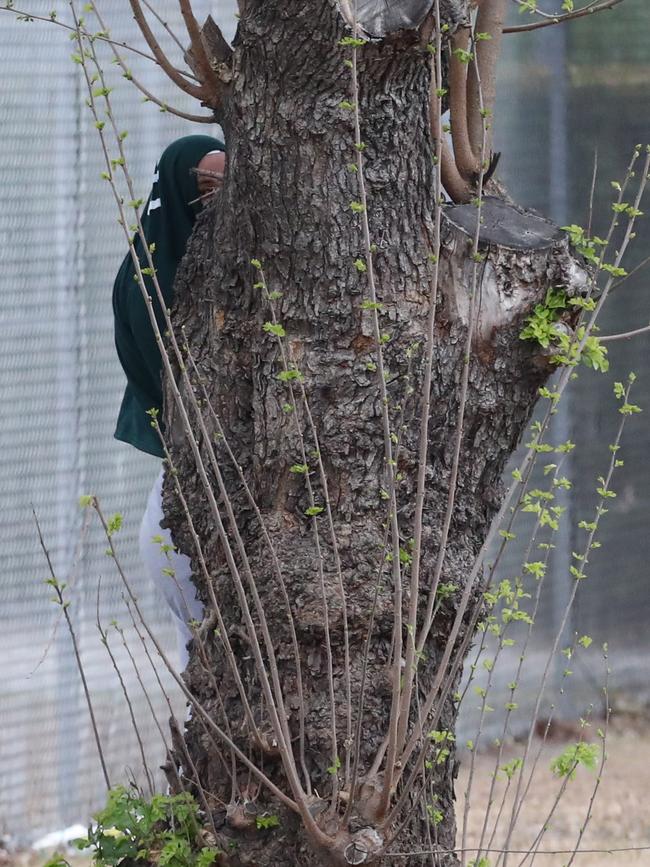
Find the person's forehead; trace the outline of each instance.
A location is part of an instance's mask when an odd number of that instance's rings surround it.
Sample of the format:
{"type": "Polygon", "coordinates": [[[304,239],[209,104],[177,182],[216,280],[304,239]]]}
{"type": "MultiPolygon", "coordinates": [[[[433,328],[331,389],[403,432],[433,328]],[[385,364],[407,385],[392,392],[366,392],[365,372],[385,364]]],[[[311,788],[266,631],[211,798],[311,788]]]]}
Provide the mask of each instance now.
{"type": "Polygon", "coordinates": [[[198,165],[203,167],[210,166],[221,166],[225,161],[225,153],[222,151],[212,151],[207,154],[199,161],[198,165]]]}

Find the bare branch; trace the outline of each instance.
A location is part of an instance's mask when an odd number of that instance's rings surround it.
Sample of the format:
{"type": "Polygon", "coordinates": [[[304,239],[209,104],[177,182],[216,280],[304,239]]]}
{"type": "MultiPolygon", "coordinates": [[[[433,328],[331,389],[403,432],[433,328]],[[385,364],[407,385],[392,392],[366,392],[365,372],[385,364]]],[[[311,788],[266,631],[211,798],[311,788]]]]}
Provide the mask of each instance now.
{"type": "Polygon", "coordinates": [[[607,745],[611,713],[611,709],[609,701],[609,678],[610,670],[608,664],[608,654],[606,648],[604,651],[605,673],[605,684],[603,688],[603,692],[605,701],[605,719],[603,729],[599,732],[602,742],[601,755],[601,759],[597,777],[593,788],[584,822],[580,828],[575,847],[567,864],[566,867],[571,867],[576,857],[580,850],[580,846],[586,829],[591,819],[593,811],[593,807],[602,781],[605,764],[607,760],[607,745]]]}
{"type": "Polygon", "coordinates": [[[58,581],[50,555],[45,543],[41,527],[36,512],[32,506],[32,512],[36,526],[40,545],[48,566],[50,577],[46,582],[54,589],[55,595],[53,600],[61,607],[72,641],[74,654],[83,687],[85,697],[104,778],[107,789],[111,788],[107,767],[87,681],[74,628],[69,612],[70,601],[64,599],[63,592],[66,585],[58,581]]]}
{"type": "MultiPolygon", "coordinates": [[[[192,370],[200,386],[204,403],[217,429],[221,442],[225,448],[242,485],[248,501],[259,523],[262,534],[270,554],[276,579],[280,587],[287,613],[293,648],[296,668],[296,681],[299,705],[299,752],[307,793],[311,796],[311,784],[305,758],[305,707],[302,670],[296,629],[286,585],[278,557],[263,516],[251,490],[245,475],[231,448],[220,420],[206,389],[204,380],[197,367],[184,334],[183,335],[183,346],[192,370]]],[[[191,514],[187,508],[186,516],[196,545],[200,545],[191,520],[191,514]]]]}
{"type": "Polygon", "coordinates": [[[630,271],[613,285],[612,289],[615,290],[619,288],[623,284],[650,264],[650,255],[644,259],[630,271]]]}
{"type": "Polygon", "coordinates": [[[219,100],[219,92],[222,88],[222,84],[210,63],[201,35],[201,31],[191,8],[190,0],[179,0],[179,4],[191,45],[191,54],[196,64],[196,71],[204,86],[211,95],[211,104],[219,100]]]}
{"type": "Polygon", "coordinates": [[[442,185],[449,196],[454,203],[461,204],[470,202],[473,196],[472,190],[462,177],[459,171],[452,150],[444,139],[440,144],[440,154],[442,185]]]}
{"type": "Polygon", "coordinates": [[[594,159],[588,209],[588,215],[586,235],[591,238],[593,220],[594,204],[595,192],[598,173],[598,150],[596,147],[594,154],[594,159]]]}
{"type": "MultiPolygon", "coordinates": [[[[372,313],[372,326],[377,352],[377,378],[381,399],[382,430],[385,462],[387,470],[389,492],[390,512],[388,521],[391,531],[392,562],[391,567],[394,590],[394,608],[393,655],[391,679],[393,684],[389,725],[386,772],[382,790],[379,815],[387,809],[392,789],[392,773],[396,761],[399,712],[399,701],[401,688],[402,630],[402,580],[400,560],[400,536],[395,479],[395,465],[388,409],[389,405],[383,356],[380,324],[377,312],[377,289],[375,277],[374,258],[369,225],[361,132],[359,105],[359,86],[357,70],[357,49],[353,47],[351,78],[354,113],[355,145],[357,149],[357,171],[359,198],[363,207],[361,215],[362,232],[367,268],[369,297],[374,306],[372,313]]],[[[358,37],[358,21],[354,21],[353,34],[358,37]]]]}
{"type": "Polygon", "coordinates": [[[92,507],[97,514],[101,523],[111,551],[111,555],[123,584],[127,595],[144,629],[168,671],[192,706],[218,738],[235,753],[243,764],[284,804],[292,811],[299,812],[299,806],[270,780],[238,747],[215,722],[195,696],[188,688],[169,660],[162,647],[143,616],[141,608],[119,559],[103,513],[97,499],[93,498],[92,507]]]}
{"type": "Polygon", "coordinates": [[[440,76],[436,74],[434,66],[432,66],[429,102],[430,106],[430,125],[435,149],[439,162],[442,186],[454,203],[470,202],[472,195],[472,191],[459,172],[454,156],[443,135],[441,123],[441,101],[438,91],[442,85],[440,76]]]}
{"type": "Polygon", "coordinates": [[[454,34],[451,41],[451,53],[449,69],[449,102],[451,122],[451,132],[456,166],[463,179],[469,182],[479,173],[479,160],[470,143],[468,128],[467,95],[467,86],[471,30],[463,26],[454,34]]]}
{"type": "MultiPolygon", "coordinates": [[[[511,683],[507,710],[504,720],[487,800],[479,843],[479,847],[482,847],[486,836],[493,802],[498,772],[502,758],[504,745],[506,741],[510,719],[513,711],[514,696],[519,684],[521,674],[529,643],[531,640],[540,602],[542,589],[545,581],[547,565],[552,548],[548,547],[543,561],[545,568],[544,573],[537,583],[534,602],[530,620],[519,658],[518,665],[511,683]]],[[[528,561],[532,548],[536,541],[537,534],[541,527],[541,521],[538,515],[523,562],[528,561]]],[[[493,836],[497,829],[506,800],[506,795],[512,778],[509,778],[494,825],[493,836]]],[[[566,456],[564,455],[553,475],[551,486],[559,475],[560,470],[566,456]]],[[[492,565],[490,574],[493,579],[496,564],[492,565]]],[[[492,845],[492,837],[487,845],[492,845]]],[[[472,752],[472,761],[475,759],[472,752]]]]}
{"type": "Polygon", "coordinates": [[[626,332],[609,335],[599,336],[599,340],[602,342],[611,342],[613,341],[632,338],[636,336],[650,332],[650,324],[649,324],[640,328],[626,332]]]}
{"type": "MultiPolygon", "coordinates": [[[[450,471],[446,508],[437,557],[429,591],[429,597],[417,643],[417,653],[423,652],[433,621],[435,599],[446,556],[452,516],[456,500],[460,456],[468,395],[470,365],[475,330],[478,325],[478,313],[480,309],[480,288],[478,262],[475,257],[472,269],[468,323],[465,345],[464,361],[461,376],[453,459],[450,471]]],[[[484,128],[481,144],[481,156],[477,195],[477,220],[472,242],[472,251],[478,251],[480,235],[481,214],[483,203],[483,187],[487,132],[484,128]]],[[[386,820],[386,827],[396,818],[408,792],[422,769],[429,745],[425,744],[422,748],[400,797],[386,820]]],[[[422,731],[417,725],[401,755],[395,773],[395,786],[402,777],[413,751],[422,737],[422,731]]],[[[469,581],[465,588],[459,610],[454,621],[445,653],[450,655],[457,639],[463,613],[469,602],[473,581],[469,581]]],[[[443,682],[446,669],[445,655],[434,680],[434,684],[423,705],[423,715],[425,720],[430,713],[439,688],[443,682]]],[[[478,94],[479,106],[483,105],[480,77],[478,94]]],[[[447,677],[446,688],[448,692],[453,675],[447,677]]],[[[440,714],[444,699],[441,695],[438,711],[440,714]]]]}
{"type": "MultiPolygon", "coordinates": [[[[643,852],[650,851],[650,846],[612,848],[600,849],[580,849],[576,850],[568,849],[538,850],[537,855],[560,855],[603,854],[607,855],[628,852],[643,852]]],[[[406,857],[419,858],[431,854],[430,850],[419,849],[421,850],[398,851],[389,853],[394,857],[406,857]]],[[[491,854],[516,854],[527,855],[531,854],[531,849],[515,849],[491,848],[481,851],[491,854]]],[[[432,850],[434,854],[439,855],[470,853],[475,853],[479,850],[470,847],[465,849],[459,847],[454,849],[439,848],[432,850]]]]}
{"type": "MultiPolygon", "coordinates": [[[[136,88],[142,92],[147,99],[160,107],[166,112],[182,118],[192,122],[203,123],[214,123],[214,117],[211,115],[193,115],[168,105],[153,94],[135,78],[118,51],[114,42],[110,42],[111,47],[115,60],[122,70],[125,78],[133,84],[136,88]]],[[[93,6],[93,10],[103,30],[106,31],[105,24],[96,6],[93,6]]]]}
{"type": "Polygon", "coordinates": [[[188,82],[184,76],[176,70],[162,50],[147,22],[141,6],[139,0],[129,0],[136,23],[160,66],[170,79],[182,90],[202,102],[206,101],[209,95],[205,87],[188,82]]]}
{"type": "MultiPolygon", "coordinates": [[[[90,525],[89,517],[87,514],[83,520],[82,526],[77,543],[71,570],[67,578],[68,589],[72,589],[77,576],[79,566],[82,560],[87,533],[90,525]]],[[[49,638],[44,648],[41,656],[34,668],[30,671],[28,677],[31,678],[45,661],[53,644],[57,634],[60,623],[63,618],[63,611],[61,611],[56,619],[49,638]]]]}
{"type": "MultiPolygon", "coordinates": [[[[559,15],[546,17],[542,20],[523,25],[510,26],[503,29],[503,33],[515,33],[528,32],[542,28],[552,26],[599,12],[611,9],[623,2],[623,0],[593,0],[586,7],[559,15]]],[[[520,5],[522,0],[513,0],[520,5]]]]}
{"type": "MultiPolygon", "coordinates": [[[[111,39],[97,8],[94,4],[92,9],[102,28],[102,33],[91,33],[80,26],[80,34],[88,39],[103,41],[111,46],[116,61],[123,71],[124,77],[140,90],[147,99],[160,107],[163,111],[194,123],[215,123],[213,115],[194,115],[169,105],[150,92],[139,80],[135,78],[124,60],[117,50],[118,46],[123,49],[146,59],[160,66],[159,60],[154,56],[138,49],[123,41],[111,39]]],[[[24,12],[12,6],[0,6],[0,11],[10,11],[17,15],[29,15],[30,19],[56,25],[74,33],[76,28],[53,17],[46,17],[24,12]]],[[[188,79],[195,77],[192,73],[174,68],[176,73],[188,79]]]]}
{"type": "Polygon", "coordinates": [[[483,0],[479,8],[474,30],[474,62],[470,64],[468,73],[467,106],[469,137],[472,149],[477,154],[481,149],[481,143],[485,134],[486,142],[485,153],[489,159],[492,152],[493,128],[493,117],[496,98],[496,72],[501,49],[501,40],[506,14],[506,0],[483,0]],[[478,34],[485,34],[490,38],[476,38],[478,34]]]}
{"type": "Polygon", "coordinates": [[[165,30],[176,44],[179,49],[183,52],[184,50],[184,46],[179,38],[167,23],[150,3],[146,0],[142,0],[143,4],[151,14],[152,14],[165,30]]]}
{"type": "MultiPolygon", "coordinates": [[[[156,57],[133,46],[121,40],[115,40],[111,39],[107,32],[97,33],[92,34],[80,26],[79,31],[83,37],[108,43],[122,48],[154,63],[160,65],[156,57]]],[[[21,10],[12,5],[0,5],[0,11],[4,11],[13,12],[15,15],[29,17],[30,20],[45,22],[50,24],[54,24],[75,34],[76,28],[59,20],[57,17],[48,16],[48,17],[36,15],[32,13],[21,10]]],[[[176,69],[176,72],[188,78],[196,78],[193,74],[187,71],[176,69]]],[[[93,5],[93,11],[99,19],[96,7],[93,5]]]]}
{"type": "MultiPolygon", "coordinates": [[[[172,475],[176,492],[182,507],[195,548],[196,556],[199,562],[219,628],[220,639],[241,699],[245,715],[252,733],[261,743],[261,739],[237,664],[236,658],[229,639],[229,634],[222,617],[221,610],[215,592],[213,579],[209,572],[201,544],[186,500],[179,483],[174,465],[166,443],[161,433],[158,421],[154,418],[153,425],[160,438],[165,455],[168,470],[172,475]]],[[[200,631],[194,631],[198,643],[202,644],[200,631]]],[[[219,691],[216,687],[216,694],[219,695],[219,691]]]]}
{"type": "MultiPolygon", "coordinates": [[[[141,758],[143,770],[148,784],[151,797],[155,792],[154,782],[150,772],[138,723],[135,714],[132,702],[130,697],[120,669],[116,659],[110,647],[108,636],[105,630],[102,626],[100,616],[100,606],[101,576],[97,585],[96,608],[96,625],[100,635],[100,639],[109,656],[113,668],[117,676],[128,710],[134,733],[136,737],[141,758]]],[[[90,512],[86,512],[86,517],[90,517],[90,512]]]]}
{"type": "MultiPolygon", "coordinates": [[[[127,608],[132,624],[166,704],[170,715],[169,724],[171,735],[171,748],[169,747],[162,731],[164,745],[168,759],[172,763],[171,772],[168,777],[174,777],[181,791],[185,790],[182,777],[186,776],[178,769],[173,750],[177,749],[182,753],[183,759],[193,771],[195,783],[202,801],[207,805],[205,794],[193,761],[188,753],[184,740],[179,740],[177,736],[180,728],[168,691],[163,683],[159,672],[150,653],[145,636],[139,631],[138,624],[128,600],[122,593],[122,598],[127,608]]],[[[206,735],[210,739],[215,756],[219,758],[228,776],[229,770],[221,752],[220,746],[199,714],[199,719],[206,735]]],[[[206,814],[209,818],[215,837],[218,836],[211,812],[208,807],[206,814]]],[[[124,645],[128,651],[123,632],[119,629],[124,645]]],[[[228,736],[232,737],[231,732],[227,729],[228,736]]],[[[149,710],[154,713],[152,705],[149,710]]],[[[157,719],[153,714],[157,725],[157,719]]]]}
{"type": "MultiPolygon", "coordinates": [[[[427,341],[425,351],[426,360],[421,399],[421,411],[418,450],[418,468],[413,535],[414,540],[411,570],[410,599],[407,629],[407,644],[405,666],[405,684],[399,711],[398,746],[404,746],[410,714],[416,655],[415,640],[419,599],[422,540],[424,527],[423,520],[426,480],[426,458],[429,445],[429,421],[431,413],[431,398],[435,344],[435,324],[438,292],[442,210],[441,205],[442,168],[439,162],[434,181],[434,195],[438,205],[435,211],[433,257],[433,277],[429,303],[430,307],[427,323],[427,341]]],[[[440,7],[440,0],[435,1],[435,30],[436,36],[435,53],[431,65],[430,100],[435,102],[431,109],[431,122],[435,121],[434,138],[438,143],[443,140],[441,121],[442,82],[440,7]]],[[[418,717],[422,710],[418,699],[418,717]]]]}
{"type": "MultiPolygon", "coordinates": [[[[361,679],[358,695],[354,736],[352,776],[349,785],[349,792],[355,793],[360,770],[361,741],[364,713],[367,679],[371,642],[376,619],[377,604],[385,570],[390,528],[387,521],[384,527],[384,537],[380,548],[381,554],[374,589],[373,600],[369,616],[362,658],[361,679]]],[[[399,420],[395,427],[398,432],[395,453],[395,459],[398,465],[402,451],[406,401],[401,406],[399,420]]],[[[385,753],[385,746],[378,750],[371,770],[366,774],[366,780],[376,777],[385,753]]],[[[350,797],[341,825],[346,826],[355,804],[354,798],[350,797]]],[[[434,194],[439,200],[441,193],[439,173],[435,173],[434,194]]],[[[433,297],[437,290],[437,261],[434,266],[431,292],[433,297]]],[[[412,369],[409,363],[407,381],[407,390],[411,383],[412,369]]],[[[439,249],[439,243],[434,239],[438,237],[435,227],[433,249],[439,249]]]]}

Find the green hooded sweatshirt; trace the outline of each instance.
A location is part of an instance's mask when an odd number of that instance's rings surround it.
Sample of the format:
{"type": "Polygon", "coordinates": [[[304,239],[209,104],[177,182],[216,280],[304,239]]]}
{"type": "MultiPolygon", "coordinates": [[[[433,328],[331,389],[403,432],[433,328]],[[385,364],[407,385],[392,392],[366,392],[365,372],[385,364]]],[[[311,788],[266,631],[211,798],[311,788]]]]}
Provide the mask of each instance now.
{"type": "MultiPolygon", "coordinates": [[[[130,251],[123,260],[113,287],[113,303],[116,349],[127,380],[127,385],[119,413],[115,434],[116,438],[152,455],[163,457],[162,446],[147,411],[153,408],[159,411],[162,426],[162,361],[141,289],[135,276],[135,268],[130,251]]],[[[154,245],[152,257],[158,280],[167,308],[172,304],[174,279],[198,213],[198,206],[188,204],[199,197],[196,175],[191,171],[209,151],[224,150],[223,142],[208,136],[192,135],[175,140],[163,153],[156,167],[153,187],[144,211],[142,222],[147,245],[154,245]]],[[[152,299],[156,317],[161,333],[167,329],[151,276],[145,276],[146,288],[152,299]]],[[[147,257],[139,235],[133,244],[142,268],[147,266],[147,257]]]]}

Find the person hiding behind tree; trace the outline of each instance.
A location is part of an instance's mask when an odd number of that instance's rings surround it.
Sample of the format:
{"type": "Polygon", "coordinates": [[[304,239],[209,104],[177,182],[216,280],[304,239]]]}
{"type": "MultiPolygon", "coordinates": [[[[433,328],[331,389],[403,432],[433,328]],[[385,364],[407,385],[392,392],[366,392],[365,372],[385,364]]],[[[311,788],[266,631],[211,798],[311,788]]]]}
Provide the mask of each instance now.
{"type": "MultiPolygon", "coordinates": [[[[157,279],[167,308],[172,306],[174,279],[201,206],[220,185],[225,165],[224,144],[217,139],[202,135],[191,135],[176,140],[165,149],[155,169],[153,187],[142,216],[145,241],[150,250],[157,279]]],[[[164,454],[158,434],[151,425],[150,409],[156,410],[162,427],[162,360],[141,288],[136,277],[136,268],[130,250],[122,262],[113,287],[113,305],[116,349],[127,383],[116,426],[114,437],[160,459],[164,454]]],[[[161,528],[163,468],[149,495],[139,534],[140,553],[148,573],[156,585],[160,587],[172,612],[177,631],[180,666],[184,670],[188,659],[187,644],[191,638],[188,621],[201,619],[203,610],[192,583],[190,561],[187,556],[174,550],[169,530],[161,528]]],[[[164,334],[166,326],[152,276],[147,273],[144,278],[146,289],[153,301],[153,307],[160,331],[164,334]]],[[[144,240],[138,235],[133,244],[141,268],[149,268],[144,240]]]]}

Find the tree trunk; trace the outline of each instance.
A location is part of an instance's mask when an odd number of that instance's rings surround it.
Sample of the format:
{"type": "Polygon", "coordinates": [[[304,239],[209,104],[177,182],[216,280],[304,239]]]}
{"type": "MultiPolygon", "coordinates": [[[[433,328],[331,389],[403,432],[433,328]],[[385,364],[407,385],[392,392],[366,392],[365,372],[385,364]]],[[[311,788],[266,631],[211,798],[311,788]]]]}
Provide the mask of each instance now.
{"type": "MultiPolygon", "coordinates": [[[[309,808],[324,836],[317,838],[222,745],[195,710],[185,739],[228,855],[221,863],[283,866],[374,862],[402,824],[395,851],[455,847],[454,801],[455,751],[430,770],[425,796],[444,818],[430,826],[417,783],[401,812],[389,822],[378,803],[383,777],[377,754],[386,736],[393,684],[395,589],[387,553],[388,488],[377,359],[366,273],[354,265],[365,258],[360,216],[349,205],[359,199],[352,113],[339,105],[350,98],[349,50],[337,43],[349,32],[336,6],[324,0],[270,0],[245,4],[235,45],[233,89],[223,114],[229,161],[224,191],[198,222],[177,281],[174,322],[183,329],[215,413],[204,413],[272,639],[300,779],[305,786],[300,747],[312,791],[309,808]],[[301,702],[287,609],[269,545],[226,446],[232,450],[264,519],[287,590],[300,651],[305,735],[301,742],[301,702]],[[319,445],[300,397],[301,380],[282,381],[278,338],[262,328],[272,317],[266,292],[281,293],[273,303],[286,335],[283,343],[301,374],[319,445]],[[304,445],[317,507],[331,504],[336,550],[325,511],[313,517],[303,468],[304,445]],[[359,751],[354,745],[368,629],[371,628],[359,751]],[[358,786],[330,802],[334,787],[344,790],[355,762],[359,765],[358,786]],[[334,744],[328,671],[331,664],[336,711],[334,744]],[[316,448],[326,471],[327,495],[318,470],[316,448]],[[349,797],[355,805],[342,822],[349,797]],[[263,280],[251,260],[262,262],[263,280]]],[[[457,487],[441,581],[449,586],[418,666],[411,725],[437,671],[470,572],[503,497],[501,474],[525,427],[550,366],[519,339],[523,319],[552,285],[575,286],[575,267],[564,236],[546,221],[495,200],[485,200],[480,264],[470,256],[477,210],[473,205],[447,208],[443,220],[428,447],[419,623],[423,614],[441,540],[451,478],[473,279],[481,298],[472,347],[457,487]]],[[[366,44],[359,53],[360,109],[376,279],[381,318],[390,422],[397,443],[397,504],[404,561],[400,566],[405,623],[409,604],[409,544],[413,531],[424,357],[434,269],[434,169],[429,115],[430,55],[414,32],[404,31],[366,44]]],[[[179,548],[194,556],[197,586],[207,608],[200,648],[195,640],[186,681],[214,720],[286,796],[293,797],[276,748],[256,742],[212,612],[211,598],[184,513],[168,477],[164,505],[179,548]]],[[[240,600],[193,456],[169,399],[168,426],[174,463],[195,524],[257,729],[263,737],[273,730],[240,600]]],[[[452,687],[439,711],[436,730],[453,732],[456,710],[452,687]]],[[[261,630],[240,548],[231,540],[257,630],[261,630]]],[[[480,579],[472,589],[457,647],[483,595],[480,579]]],[[[389,852],[382,863],[418,863],[389,852]]],[[[442,856],[435,863],[456,864],[455,856],[442,856]]]]}

